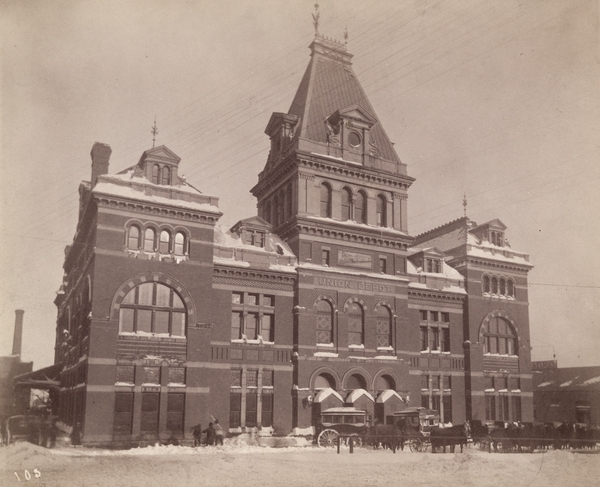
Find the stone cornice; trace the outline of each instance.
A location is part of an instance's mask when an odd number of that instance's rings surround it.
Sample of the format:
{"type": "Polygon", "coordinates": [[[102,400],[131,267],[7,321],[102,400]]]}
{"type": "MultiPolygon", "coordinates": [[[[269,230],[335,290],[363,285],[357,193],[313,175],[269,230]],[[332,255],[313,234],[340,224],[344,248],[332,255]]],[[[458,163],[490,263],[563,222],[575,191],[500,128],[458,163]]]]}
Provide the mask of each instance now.
{"type": "MultiPolygon", "coordinates": [[[[270,172],[268,176],[263,171],[259,176],[260,180],[250,191],[256,198],[260,199],[271,190],[297,166],[299,170],[303,168],[331,175],[350,177],[358,182],[363,181],[370,183],[375,183],[406,191],[415,179],[405,175],[394,175],[386,173],[381,173],[364,166],[351,166],[341,161],[337,163],[333,161],[321,159],[318,155],[306,154],[297,152],[293,152],[280,164],[278,168],[270,172]]],[[[298,176],[308,179],[309,174],[301,173],[298,176]]],[[[405,194],[398,197],[406,198],[405,194]]]]}
{"type": "Polygon", "coordinates": [[[296,280],[296,275],[288,273],[284,274],[266,270],[242,268],[227,267],[219,265],[215,265],[213,272],[213,282],[218,283],[236,285],[240,279],[248,281],[253,281],[260,286],[270,285],[270,287],[276,286],[279,289],[288,290],[292,290],[296,280]]]}
{"type": "Polygon", "coordinates": [[[277,229],[277,234],[285,241],[298,234],[315,235],[321,237],[330,238],[352,243],[370,245],[375,245],[382,248],[388,248],[406,250],[412,243],[412,237],[408,236],[400,236],[382,235],[385,230],[374,230],[379,235],[370,235],[357,229],[347,228],[332,228],[327,224],[320,225],[314,222],[300,221],[296,221],[277,229]]]}
{"type": "Polygon", "coordinates": [[[409,299],[422,299],[430,301],[432,300],[439,301],[457,303],[462,303],[465,299],[467,295],[461,294],[461,295],[445,293],[441,292],[441,291],[417,289],[411,289],[409,286],[408,291],[408,295],[409,299]]]}
{"type": "Polygon", "coordinates": [[[490,260],[474,257],[467,257],[463,256],[448,262],[453,268],[457,268],[468,265],[485,269],[506,270],[527,273],[534,266],[503,261],[498,261],[490,260]]]}
{"type": "Polygon", "coordinates": [[[95,195],[95,199],[99,207],[102,207],[150,215],[159,215],[163,217],[185,221],[212,223],[213,224],[217,222],[222,214],[218,213],[204,212],[200,210],[194,210],[172,206],[168,206],[157,203],[152,203],[105,195],[95,195]]]}

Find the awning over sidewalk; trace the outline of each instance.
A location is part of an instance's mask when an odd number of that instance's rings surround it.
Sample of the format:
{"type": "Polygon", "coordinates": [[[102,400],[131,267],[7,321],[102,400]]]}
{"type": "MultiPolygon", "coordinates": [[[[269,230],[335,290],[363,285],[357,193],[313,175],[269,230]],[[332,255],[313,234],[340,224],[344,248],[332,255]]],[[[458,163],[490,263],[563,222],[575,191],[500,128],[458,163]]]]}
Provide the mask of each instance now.
{"type": "Polygon", "coordinates": [[[62,364],[56,364],[51,366],[41,369],[16,376],[13,383],[15,387],[26,387],[38,389],[59,389],[60,385],[60,381],[59,376],[63,366],[62,364]]]}

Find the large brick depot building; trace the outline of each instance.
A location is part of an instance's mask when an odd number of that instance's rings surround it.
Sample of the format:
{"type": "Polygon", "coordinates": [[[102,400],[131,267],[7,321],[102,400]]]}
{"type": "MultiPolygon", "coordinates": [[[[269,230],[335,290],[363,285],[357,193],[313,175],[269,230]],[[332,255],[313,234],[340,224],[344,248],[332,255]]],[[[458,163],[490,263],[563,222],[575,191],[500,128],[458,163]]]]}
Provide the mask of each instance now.
{"type": "Polygon", "coordinates": [[[532,396],[527,291],[528,255],[512,250],[504,236],[506,228],[498,219],[479,225],[465,217],[413,238],[407,229],[407,195],[412,182],[351,68],[351,57],[344,45],[317,35],[311,46],[311,59],[288,113],[273,113],[266,130],[272,145],[265,167],[251,191],[258,201],[258,215],[226,229],[219,224],[218,199],[199,192],[178,176],[179,157],[163,146],[145,151],[137,164],[119,174],[109,175],[110,146],[96,143],[92,150],[92,180],[81,183],[79,221],[73,244],[66,249],[64,282],[57,296],[58,318],[55,362],[63,364],[59,414],[66,424],[82,423],[85,444],[134,443],[189,437],[191,427],[215,416],[231,433],[256,428],[280,434],[310,431],[321,409],[345,404],[368,410],[384,423],[395,410],[421,405],[439,410],[445,422],[461,422],[467,419],[532,421],[532,396]]]}

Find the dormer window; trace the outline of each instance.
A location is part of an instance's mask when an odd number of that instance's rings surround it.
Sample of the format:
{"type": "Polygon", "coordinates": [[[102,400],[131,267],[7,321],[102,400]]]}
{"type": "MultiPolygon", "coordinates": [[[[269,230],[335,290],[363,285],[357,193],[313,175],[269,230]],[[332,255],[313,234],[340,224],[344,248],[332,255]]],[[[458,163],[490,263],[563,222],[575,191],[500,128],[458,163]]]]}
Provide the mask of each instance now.
{"type": "Polygon", "coordinates": [[[160,172],[160,168],[158,164],[154,164],[152,170],[152,182],[155,184],[159,184],[160,172]]]}
{"type": "Polygon", "coordinates": [[[431,273],[441,273],[441,268],[442,268],[440,259],[429,258],[425,258],[425,268],[426,272],[431,273]]]}
{"type": "Polygon", "coordinates": [[[491,244],[501,247],[503,246],[504,238],[504,236],[502,232],[496,231],[492,231],[491,230],[489,239],[491,244]]]}
{"type": "Polygon", "coordinates": [[[264,232],[254,231],[250,233],[250,244],[257,247],[264,248],[265,244],[265,236],[264,232]]]}
{"type": "Polygon", "coordinates": [[[360,147],[362,140],[361,136],[356,132],[355,133],[354,131],[349,133],[348,138],[348,142],[350,146],[355,147],[355,148],[360,147]]]}
{"type": "Polygon", "coordinates": [[[162,185],[170,185],[170,180],[171,180],[170,176],[171,176],[170,168],[168,167],[164,167],[162,170],[162,185]]]}

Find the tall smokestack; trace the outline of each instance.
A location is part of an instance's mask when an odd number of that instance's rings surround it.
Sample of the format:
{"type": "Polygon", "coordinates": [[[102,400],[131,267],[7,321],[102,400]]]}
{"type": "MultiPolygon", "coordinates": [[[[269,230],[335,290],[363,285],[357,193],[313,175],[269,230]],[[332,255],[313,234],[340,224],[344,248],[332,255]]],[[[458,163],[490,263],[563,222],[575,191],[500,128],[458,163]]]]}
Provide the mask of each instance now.
{"type": "Polygon", "coordinates": [[[23,325],[23,320],[24,310],[15,310],[16,317],[15,318],[14,336],[13,341],[12,355],[16,355],[21,356],[22,341],[23,325]]]}
{"type": "Polygon", "coordinates": [[[109,160],[112,150],[109,145],[97,142],[95,142],[91,151],[92,166],[91,183],[92,189],[96,184],[98,176],[108,173],[109,165],[109,160]]]}

